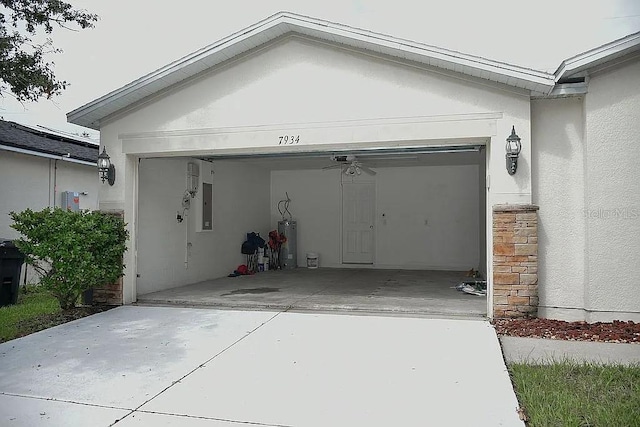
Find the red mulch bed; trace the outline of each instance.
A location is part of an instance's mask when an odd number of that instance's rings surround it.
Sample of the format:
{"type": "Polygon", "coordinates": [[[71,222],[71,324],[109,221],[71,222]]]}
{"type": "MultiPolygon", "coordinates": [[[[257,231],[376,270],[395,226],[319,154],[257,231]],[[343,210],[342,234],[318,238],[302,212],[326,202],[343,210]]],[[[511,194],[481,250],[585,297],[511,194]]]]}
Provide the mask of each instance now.
{"type": "Polygon", "coordinates": [[[614,321],[610,323],[603,323],[569,322],[536,318],[529,319],[497,319],[492,322],[499,335],[565,340],[609,342],[618,343],[640,343],[640,323],[629,321],[614,321]]]}

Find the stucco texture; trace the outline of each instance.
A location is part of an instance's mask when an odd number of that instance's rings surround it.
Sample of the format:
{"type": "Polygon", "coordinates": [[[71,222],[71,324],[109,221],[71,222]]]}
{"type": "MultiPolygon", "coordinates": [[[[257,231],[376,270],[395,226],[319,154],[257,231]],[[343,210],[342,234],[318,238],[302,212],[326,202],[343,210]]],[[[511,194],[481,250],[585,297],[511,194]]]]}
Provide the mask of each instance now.
{"type": "Polygon", "coordinates": [[[588,283],[585,298],[587,308],[594,311],[590,317],[591,321],[616,317],[616,312],[634,312],[636,320],[640,320],[640,293],[637,286],[638,278],[637,267],[640,263],[640,119],[640,59],[635,60],[593,76],[590,82],[585,104],[586,116],[586,157],[585,161],[587,202],[586,211],[588,246],[586,256],[586,272],[588,283]]]}
{"type": "Polygon", "coordinates": [[[538,100],[532,102],[533,169],[532,174],[533,202],[539,205],[539,268],[540,316],[568,320],[604,321],[619,320],[640,320],[640,294],[637,290],[637,267],[640,263],[640,146],[637,139],[640,134],[640,91],[640,62],[637,58],[593,74],[590,78],[588,93],[582,98],[538,100]]]}

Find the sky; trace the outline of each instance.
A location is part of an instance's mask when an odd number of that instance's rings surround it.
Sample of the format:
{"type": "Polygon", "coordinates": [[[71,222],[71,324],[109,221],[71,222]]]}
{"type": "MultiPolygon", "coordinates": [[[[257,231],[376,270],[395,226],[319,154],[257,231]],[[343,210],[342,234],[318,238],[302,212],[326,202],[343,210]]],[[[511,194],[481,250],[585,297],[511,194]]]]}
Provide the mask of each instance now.
{"type": "Polygon", "coordinates": [[[640,0],[544,0],[528,1],[506,0],[281,0],[182,0],[178,2],[163,2],[155,0],[67,0],[74,6],[98,14],[100,18],[94,29],[76,31],[56,29],[52,35],[55,46],[65,51],[48,59],[54,60],[57,77],[70,83],[62,95],[50,100],[21,104],[7,94],[0,98],[0,116],[6,120],[80,133],[84,129],[66,123],[66,113],[186,55],[280,11],[289,11],[385,34],[552,73],[564,59],[629,34],[640,31],[640,0]]]}

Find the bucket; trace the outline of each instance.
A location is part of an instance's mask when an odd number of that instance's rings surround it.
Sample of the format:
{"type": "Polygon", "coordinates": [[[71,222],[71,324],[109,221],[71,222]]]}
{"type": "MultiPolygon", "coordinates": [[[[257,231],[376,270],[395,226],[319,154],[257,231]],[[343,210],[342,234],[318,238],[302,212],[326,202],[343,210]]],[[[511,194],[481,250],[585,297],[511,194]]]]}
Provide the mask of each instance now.
{"type": "Polygon", "coordinates": [[[311,269],[315,269],[318,268],[319,264],[318,255],[317,253],[309,252],[311,253],[307,253],[307,268],[311,269]]]}

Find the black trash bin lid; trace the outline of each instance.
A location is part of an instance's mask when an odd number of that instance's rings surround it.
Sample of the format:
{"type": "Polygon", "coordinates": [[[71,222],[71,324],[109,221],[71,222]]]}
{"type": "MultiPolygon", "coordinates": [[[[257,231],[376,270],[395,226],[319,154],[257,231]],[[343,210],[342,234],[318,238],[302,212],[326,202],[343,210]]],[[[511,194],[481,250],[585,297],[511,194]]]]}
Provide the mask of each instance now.
{"type": "Polygon", "coordinates": [[[7,248],[15,248],[15,244],[14,244],[13,240],[0,238],[0,247],[7,248]]]}
{"type": "Polygon", "coordinates": [[[24,260],[24,256],[15,245],[13,240],[4,240],[0,239],[0,258],[5,259],[19,259],[24,260]]]}

